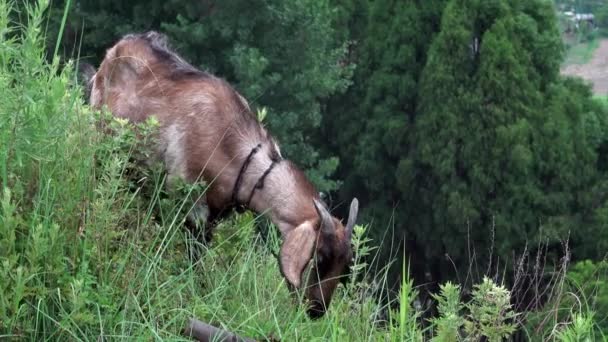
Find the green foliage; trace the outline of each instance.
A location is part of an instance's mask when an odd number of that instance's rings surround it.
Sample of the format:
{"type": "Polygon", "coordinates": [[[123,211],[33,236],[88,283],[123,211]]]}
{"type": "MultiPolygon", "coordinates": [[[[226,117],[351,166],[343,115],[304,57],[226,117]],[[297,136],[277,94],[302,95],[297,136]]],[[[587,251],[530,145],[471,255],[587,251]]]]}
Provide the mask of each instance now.
{"type": "Polygon", "coordinates": [[[526,315],[526,330],[530,336],[538,340],[583,341],[604,341],[608,336],[606,326],[607,318],[606,313],[608,309],[606,306],[608,302],[606,294],[608,275],[608,267],[606,261],[596,262],[585,260],[572,265],[548,295],[548,300],[543,309],[526,315]]]}
{"type": "Polygon", "coordinates": [[[567,326],[562,331],[558,332],[556,336],[558,341],[567,342],[588,342],[595,341],[593,337],[593,315],[586,316],[579,314],[575,314],[573,318],[573,322],[567,326]]]}
{"type": "Polygon", "coordinates": [[[464,323],[464,318],[462,317],[462,313],[464,306],[460,301],[460,286],[459,286],[449,282],[440,286],[440,293],[432,296],[437,302],[438,316],[432,320],[433,325],[435,328],[436,337],[431,341],[438,342],[445,342],[458,341],[462,340],[460,334],[460,330],[464,323]]]}
{"type": "Polygon", "coordinates": [[[460,287],[449,282],[440,287],[440,293],[432,296],[438,301],[438,316],[431,320],[435,335],[432,341],[478,341],[485,338],[489,341],[502,341],[512,335],[517,328],[513,320],[516,316],[510,304],[511,296],[510,292],[502,286],[496,285],[490,278],[485,278],[481,284],[474,286],[471,296],[471,300],[464,305],[460,299],[460,287]],[[465,310],[469,311],[467,315],[463,316],[465,310]]]}
{"type": "Polygon", "coordinates": [[[372,246],[372,240],[365,234],[368,230],[368,227],[360,225],[356,225],[353,230],[353,234],[351,240],[353,250],[357,251],[354,257],[354,261],[350,268],[351,277],[354,279],[359,279],[361,275],[365,275],[365,270],[370,267],[366,261],[372,255],[372,251],[376,250],[378,248],[372,246]]]}
{"type": "Polygon", "coordinates": [[[346,62],[357,64],[352,84],[345,95],[332,98],[324,124],[326,140],[340,155],[339,175],[344,181],[340,199],[358,196],[365,205],[363,220],[374,218],[373,236],[380,242],[389,223],[394,226],[395,240],[404,240],[415,279],[419,282],[428,282],[428,273],[435,282],[454,278],[454,262],[458,270],[466,270],[471,263],[496,263],[489,257],[507,259],[540,241],[556,246],[573,231],[576,256],[596,257],[607,248],[602,242],[604,216],[603,169],[597,165],[604,158],[603,145],[606,138],[606,110],[591,99],[591,93],[578,82],[559,77],[563,49],[553,6],[545,1],[497,1],[377,1],[369,4],[356,1],[335,1],[342,13],[341,23],[347,25],[353,42],[346,62]],[[472,250],[466,246],[489,245],[495,247],[472,250]],[[451,261],[441,261],[446,253],[451,261]]]}
{"type": "Polygon", "coordinates": [[[514,332],[516,327],[512,322],[515,317],[510,304],[510,292],[505,288],[496,284],[486,277],[481,284],[474,286],[471,302],[466,305],[470,312],[464,325],[465,331],[468,335],[466,340],[473,341],[479,341],[482,337],[486,337],[491,342],[497,342],[509,337],[514,332]]]}
{"type": "MultiPolygon", "coordinates": [[[[403,247],[411,263],[413,276],[418,283],[441,282],[472,269],[495,267],[532,246],[548,245],[548,254],[561,253],[562,241],[568,238],[576,258],[601,258],[608,247],[605,242],[606,202],[606,107],[593,99],[590,90],[577,80],[562,78],[559,73],[564,51],[553,5],[545,1],[373,1],[334,1],[341,12],[340,24],[347,26],[352,42],[346,62],[356,64],[353,84],[344,95],[331,99],[324,122],[326,140],[341,157],[339,175],[345,181],[339,198],[343,201],[356,194],[364,204],[364,219],[373,219],[372,236],[380,241],[394,225],[394,237],[388,237],[403,247]]],[[[386,254],[395,253],[389,243],[381,247],[386,254]]]]}
{"type": "Polygon", "coordinates": [[[409,278],[409,271],[405,265],[405,261],[402,262],[401,281],[399,292],[399,304],[398,311],[390,310],[391,317],[391,321],[397,321],[398,323],[396,327],[394,327],[392,334],[402,341],[406,340],[411,341],[423,341],[423,335],[416,322],[420,315],[420,313],[413,310],[413,302],[418,295],[417,291],[414,287],[413,280],[409,278]]]}
{"type": "MultiPolygon", "coordinates": [[[[412,137],[416,129],[412,123],[416,115],[417,99],[420,75],[426,61],[426,51],[439,27],[439,23],[445,0],[372,1],[333,1],[342,15],[338,24],[347,28],[351,43],[344,63],[356,66],[352,85],[344,95],[335,96],[328,102],[327,113],[323,119],[324,143],[328,150],[336,151],[340,158],[339,176],[344,182],[340,192],[340,200],[345,201],[356,195],[365,206],[360,220],[373,222],[372,237],[380,245],[389,222],[395,222],[395,245],[402,245],[399,241],[407,233],[410,211],[405,207],[411,207],[411,212],[428,209],[420,206],[419,195],[404,189],[416,176],[400,162],[416,148],[412,144],[412,137]]],[[[421,281],[425,262],[417,255],[408,259],[417,283],[421,281]]],[[[381,245],[382,260],[390,260],[392,252],[401,254],[381,245]]],[[[418,254],[413,246],[408,246],[406,254],[418,254]]],[[[399,274],[399,263],[394,263],[393,275],[399,274]]],[[[391,283],[400,284],[398,276],[391,276],[391,283]]]]}
{"type": "Polygon", "coordinates": [[[93,251],[89,249],[89,242],[83,235],[89,212],[83,205],[93,196],[91,168],[95,164],[94,153],[98,136],[85,133],[87,129],[94,131],[91,113],[81,106],[80,93],[71,89],[71,64],[59,72],[57,59],[52,64],[44,63],[42,49],[43,39],[41,30],[46,1],[41,1],[35,6],[27,7],[28,25],[19,30],[10,21],[11,6],[7,1],[0,1],[0,81],[3,91],[0,107],[0,153],[0,184],[2,203],[0,213],[0,239],[2,243],[0,254],[0,333],[27,334],[33,338],[52,321],[46,316],[52,316],[58,328],[94,321],[93,308],[104,303],[96,301],[98,292],[91,288],[91,271],[88,267],[93,251]]]}
{"type": "Polygon", "coordinates": [[[599,28],[601,35],[605,37],[608,36],[608,4],[605,4],[604,6],[599,9],[595,12],[596,22],[599,27],[599,28]]]}
{"type": "MultiPolygon", "coordinates": [[[[572,80],[562,80],[559,76],[562,48],[552,6],[544,1],[450,1],[443,13],[442,28],[430,47],[419,93],[419,112],[415,123],[417,152],[410,160],[401,162],[408,174],[420,174],[420,178],[404,175],[409,181],[404,183],[403,190],[417,194],[428,210],[412,213],[418,217],[411,224],[419,243],[426,246],[426,254],[438,258],[435,251],[448,254],[461,269],[471,262],[466,245],[487,244],[490,238],[495,250],[476,250],[476,260],[493,263],[488,258],[490,253],[504,260],[509,259],[513,251],[521,251],[525,245],[548,240],[549,245],[558,245],[574,226],[582,225],[581,211],[597,209],[586,201],[586,193],[598,182],[600,173],[597,166],[599,148],[606,135],[604,113],[592,100],[589,92],[572,80]],[[462,238],[467,233],[471,241],[462,238]]],[[[597,256],[602,249],[583,244],[584,235],[598,236],[589,225],[583,225],[575,234],[574,244],[588,255],[597,256]]]]}
{"type": "Polygon", "coordinates": [[[595,27],[586,21],[579,24],[579,28],[577,32],[578,40],[580,42],[590,42],[598,38],[598,36],[597,31],[595,27]]]}
{"type": "Polygon", "coordinates": [[[583,43],[571,45],[567,47],[566,56],[564,62],[565,65],[576,64],[585,64],[590,62],[599,46],[599,39],[594,39],[590,41],[583,43]]]}
{"type": "MultiPolygon", "coordinates": [[[[587,307],[581,308],[582,313],[576,313],[585,317],[575,317],[574,323],[578,320],[586,321],[590,319],[604,335],[608,336],[608,316],[601,316],[601,314],[608,312],[608,261],[602,261],[595,263],[589,260],[576,263],[568,272],[568,278],[572,293],[577,293],[580,297],[579,302],[585,303],[587,307]],[[588,312],[595,312],[599,314],[596,320],[592,320],[588,312]]],[[[589,331],[596,328],[594,325],[589,331]]]]}

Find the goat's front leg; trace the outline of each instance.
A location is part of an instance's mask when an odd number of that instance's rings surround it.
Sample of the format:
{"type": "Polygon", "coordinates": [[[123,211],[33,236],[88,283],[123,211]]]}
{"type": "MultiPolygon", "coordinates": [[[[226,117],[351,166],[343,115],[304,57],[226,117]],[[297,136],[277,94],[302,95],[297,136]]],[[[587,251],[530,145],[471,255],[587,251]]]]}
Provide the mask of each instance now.
{"type": "Polygon", "coordinates": [[[211,211],[207,203],[205,194],[194,203],[186,218],[185,225],[196,240],[205,245],[211,241],[213,227],[215,223],[211,214],[211,211]]]}
{"type": "Polygon", "coordinates": [[[211,212],[207,200],[207,196],[204,192],[202,195],[197,194],[196,191],[185,194],[179,191],[179,183],[184,182],[184,178],[179,172],[175,172],[175,170],[169,170],[166,185],[167,191],[175,196],[183,197],[187,195],[190,199],[186,202],[188,202],[189,209],[186,215],[184,225],[193,238],[202,244],[207,244],[210,240],[209,225],[211,212]]]}
{"type": "Polygon", "coordinates": [[[187,216],[185,224],[196,239],[203,244],[207,245],[211,242],[214,230],[218,223],[229,215],[232,212],[233,206],[214,206],[214,204],[207,201],[207,196],[205,195],[196,202],[187,216]]]}

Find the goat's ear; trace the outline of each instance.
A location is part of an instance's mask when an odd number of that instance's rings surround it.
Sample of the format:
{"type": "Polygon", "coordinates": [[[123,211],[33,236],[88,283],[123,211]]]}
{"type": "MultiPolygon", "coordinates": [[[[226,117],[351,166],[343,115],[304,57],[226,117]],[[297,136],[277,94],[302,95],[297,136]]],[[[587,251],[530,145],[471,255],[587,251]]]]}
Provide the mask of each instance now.
{"type": "Polygon", "coordinates": [[[106,55],[99,69],[99,73],[104,74],[104,87],[111,88],[119,91],[125,87],[132,88],[137,81],[142,77],[144,72],[147,73],[150,69],[145,66],[145,62],[139,58],[134,57],[124,58],[129,52],[125,51],[124,46],[120,47],[117,45],[107,51],[106,55]]]}
{"type": "Polygon", "coordinates": [[[299,288],[301,283],[301,276],[304,269],[310,260],[312,256],[316,234],[313,224],[307,221],[297,227],[287,234],[280,251],[280,265],[282,273],[290,284],[296,288],[299,288]]]}
{"type": "Polygon", "coordinates": [[[333,220],[331,215],[324,203],[314,198],[313,203],[318,214],[321,220],[320,223],[320,227],[321,231],[325,234],[331,235],[335,233],[335,228],[333,220]]]}
{"type": "Polygon", "coordinates": [[[352,232],[354,227],[355,226],[358,213],[359,204],[357,198],[353,198],[350,207],[349,215],[346,227],[345,227],[348,240],[350,240],[352,236],[352,232]]]}

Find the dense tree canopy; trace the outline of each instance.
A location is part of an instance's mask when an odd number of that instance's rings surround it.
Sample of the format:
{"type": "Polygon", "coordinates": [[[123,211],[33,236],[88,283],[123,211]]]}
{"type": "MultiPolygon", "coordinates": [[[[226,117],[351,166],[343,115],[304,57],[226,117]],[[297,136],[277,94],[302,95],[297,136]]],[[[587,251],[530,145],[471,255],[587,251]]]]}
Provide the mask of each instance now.
{"type": "MultiPolygon", "coordinates": [[[[366,207],[364,221],[373,222],[373,233],[378,242],[387,239],[386,255],[398,253],[392,250],[390,240],[397,248],[401,245],[408,229],[409,214],[418,210],[424,210],[414,198],[407,198],[413,193],[402,191],[400,187],[403,178],[400,174],[400,161],[409,156],[411,152],[420,76],[426,60],[426,51],[439,27],[444,0],[422,1],[395,1],[387,0],[355,6],[350,2],[355,9],[350,18],[358,18],[347,24],[352,40],[350,62],[356,65],[353,84],[345,94],[331,99],[324,120],[325,140],[333,150],[338,151],[341,162],[338,177],[344,180],[340,198],[345,201],[352,196],[359,196],[366,207]]],[[[413,272],[418,274],[418,268],[414,267],[413,272]]],[[[414,258],[414,263],[422,259],[414,258]]]]}
{"type": "Polygon", "coordinates": [[[561,43],[552,6],[544,1],[451,1],[443,14],[442,29],[430,48],[421,86],[419,114],[416,124],[416,160],[427,181],[408,185],[413,188],[424,184],[426,207],[435,209],[422,215],[432,215],[425,221],[433,224],[417,227],[428,253],[447,253],[462,263],[467,256],[462,244],[455,242],[470,229],[472,240],[482,245],[494,243],[498,256],[506,258],[526,245],[549,237],[550,241],[557,244],[579,225],[578,216],[584,208],[581,201],[595,175],[598,143],[595,138],[605,133],[605,119],[597,114],[601,112],[586,93],[581,94],[575,82],[560,79],[561,43]]]}
{"type": "Polygon", "coordinates": [[[361,21],[351,25],[351,38],[356,39],[354,84],[345,95],[333,98],[326,120],[327,138],[332,132],[341,131],[339,137],[326,140],[341,153],[340,177],[345,180],[341,199],[354,195],[363,196],[369,219],[373,219],[376,236],[381,240],[386,230],[394,228],[398,241],[404,241],[414,272],[420,282],[454,277],[454,268],[463,273],[472,262],[483,264],[509,261],[528,246],[542,242],[561,247],[561,241],[571,237],[576,257],[599,257],[607,247],[597,240],[588,242],[588,237],[602,235],[604,193],[601,189],[605,171],[598,167],[606,134],[605,109],[593,100],[588,89],[578,81],[562,78],[559,73],[563,50],[553,6],[545,1],[497,1],[450,1],[424,2],[375,1],[368,6],[366,29],[361,29],[361,21]]]}

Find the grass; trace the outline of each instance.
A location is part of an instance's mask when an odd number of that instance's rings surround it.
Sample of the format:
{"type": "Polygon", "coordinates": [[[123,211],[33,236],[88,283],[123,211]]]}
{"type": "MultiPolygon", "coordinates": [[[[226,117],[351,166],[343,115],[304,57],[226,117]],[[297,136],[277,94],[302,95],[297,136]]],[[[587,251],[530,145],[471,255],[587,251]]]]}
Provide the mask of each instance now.
{"type": "Polygon", "coordinates": [[[594,98],[595,99],[597,100],[605,106],[608,107],[608,95],[595,95],[594,98]]]}
{"type": "Polygon", "coordinates": [[[600,39],[596,38],[586,42],[575,43],[568,48],[564,62],[564,65],[577,65],[586,64],[590,62],[593,57],[595,52],[599,46],[600,39]]]}
{"type": "MultiPolygon", "coordinates": [[[[509,303],[509,291],[487,279],[474,289],[471,302],[462,302],[460,287],[448,284],[437,295],[441,315],[434,321],[425,321],[413,305],[418,296],[405,264],[401,265],[401,287],[397,296],[388,296],[386,281],[387,267],[372,273],[365,261],[374,257],[363,226],[355,227],[353,243],[357,256],[352,267],[352,281],[346,286],[339,286],[329,311],[322,319],[312,321],[306,316],[305,307],[286,287],[274,257],[280,242],[272,226],[264,240],[255,228],[260,219],[250,213],[236,216],[222,223],[213,244],[208,248],[192,240],[182,226],[191,198],[200,188],[187,187],[180,197],[164,194],[164,175],[158,168],[142,169],[132,163],[147,152],[130,124],[93,111],[84,104],[71,65],[60,66],[56,57],[47,62],[42,31],[47,0],[27,9],[28,23],[23,25],[11,22],[11,4],[5,0],[0,0],[0,126],[0,339],[33,341],[182,340],[181,331],[191,316],[242,335],[262,340],[301,341],[421,341],[432,337],[435,341],[476,340],[484,336],[497,341],[514,331],[513,318],[509,303]],[[108,122],[113,134],[102,134],[98,128],[100,122],[108,122]]],[[[588,334],[590,315],[575,317],[574,323],[555,329],[566,337],[588,334]]],[[[134,128],[154,131],[154,123],[134,128]]]]}

